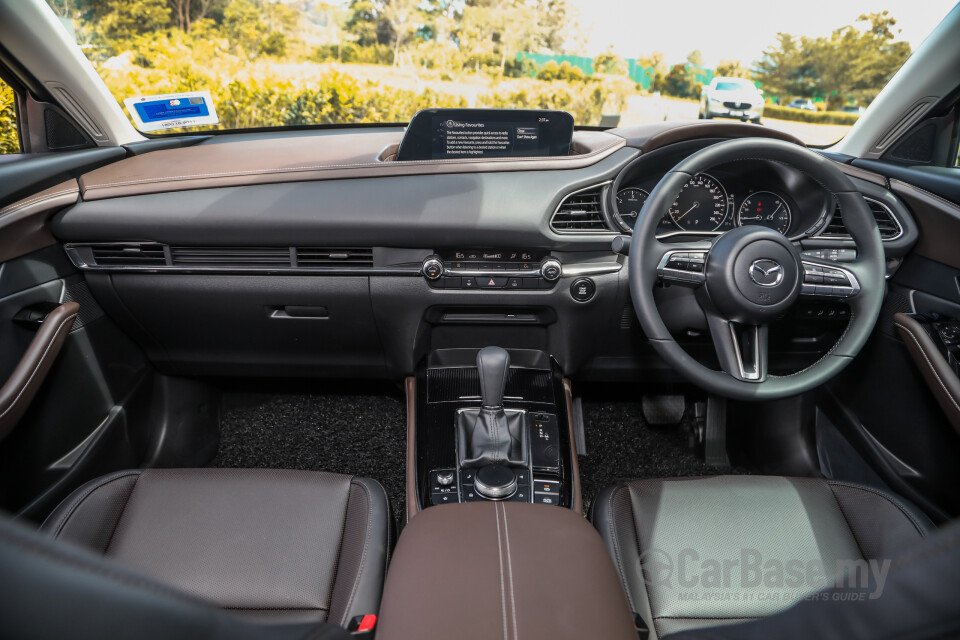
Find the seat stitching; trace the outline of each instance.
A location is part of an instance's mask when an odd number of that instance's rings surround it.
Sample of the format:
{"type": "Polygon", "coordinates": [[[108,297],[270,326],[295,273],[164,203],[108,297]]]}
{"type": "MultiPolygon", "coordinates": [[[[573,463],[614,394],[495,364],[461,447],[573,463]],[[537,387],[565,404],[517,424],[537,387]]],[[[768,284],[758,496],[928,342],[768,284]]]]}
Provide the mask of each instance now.
{"type": "Polygon", "coordinates": [[[921,537],[925,537],[926,534],[923,528],[904,505],[885,493],[868,487],[837,481],[828,481],[828,485],[837,485],[872,493],[896,506],[903,514],[914,526],[921,537]]]}
{"type": "Polygon", "coordinates": [[[497,503],[494,503],[496,524],[497,528],[497,535],[499,559],[500,590],[502,610],[503,630],[503,634],[504,640],[509,640],[506,612],[506,604],[503,569],[503,551],[501,539],[501,533],[499,513],[497,509],[497,503]]]}
{"type": "Polygon", "coordinates": [[[633,599],[629,584],[627,580],[621,555],[620,543],[615,531],[615,524],[612,506],[613,499],[618,492],[625,488],[620,487],[610,493],[608,500],[608,512],[610,515],[608,526],[610,537],[614,547],[615,557],[620,578],[632,607],[636,607],[636,603],[633,599]]]}
{"type": "Polygon", "coordinates": [[[908,552],[893,561],[890,568],[897,568],[917,562],[924,559],[929,556],[954,547],[960,546],[960,532],[955,532],[954,534],[937,543],[926,549],[919,549],[908,552]]]}
{"type": "Polygon", "coordinates": [[[369,546],[371,529],[370,524],[373,512],[373,502],[368,488],[362,483],[356,483],[364,492],[368,504],[364,547],[361,555],[361,559],[348,602],[341,619],[341,626],[345,625],[358,590],[360,581],[367,557],[367,553],[369,546]]]}
{"type": "Polygon", "coordinates": [[[7,408],[0,412],[0,419],[11,411],[29,387],[33,379],[43,364],[50,350],[56,341],[61,331],[66,324],[73,321],[78,314],[74,313],[61,321],[57,328],[37,362],[37,363],[26,382],[22,385],[20,390],[12,400],[7,408]]]}
{"type": "Polygon", "coordinates": [[[894,322],[895,326],[899,327],[909,334],[911,338],[918,348],[926,361],[941,387],[955,408],[960,412],[960,405],[951,393],[937,371],[921,344],[912,330],[904,325],[894,322]]]}
{"type": "Polygon", "coordinates": [[[58,538],[69,520],[80,507],[87,498],[99,489],[104,487],[119,479],[125,478],[131,475],[139,475],[140,471],[123,472],[119,475],[109,476],[102,479],[103,481],[90,487],[82,494],[74,499],[73,503],[68,509],[66,513],[61,517],[59,522],[53,528],[53,537],[58,538]]]}
{"type": "Polygon", "coordinates": [[[511,604],[511,608],[513,627],[513,632],[514,640],[518,640],[519,638],[517,627],[517,611],[515,601],[515,589],[512,572],[512,557],[510,548],[506,507],[500,502],[500,506],[503,512],[504,530],[504,537],[506,545],[507,559],[511,604]]]}
{"type": "Polygon", "coordinates": [[[832,485],[828,484],[828,488],[839,510],[844,521],[854,540],[860,554],[861,558],[867,558],[859,539],[856,533],[851,525],[846,513],[836,494],[832,489],[832,485]]]}

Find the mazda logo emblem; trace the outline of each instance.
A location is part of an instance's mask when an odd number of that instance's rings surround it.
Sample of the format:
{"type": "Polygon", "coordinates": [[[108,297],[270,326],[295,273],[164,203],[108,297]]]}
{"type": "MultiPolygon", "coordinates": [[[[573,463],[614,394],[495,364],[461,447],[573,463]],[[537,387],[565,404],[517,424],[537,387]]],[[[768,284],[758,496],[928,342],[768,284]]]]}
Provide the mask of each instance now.
{"type": "Polygon", "coordinates": [[[776,261],[769,259],[760,259],[753,262],[750,267],[749,274],[751,278],[757,285],[765,287],[773,287],[777,285],[782,281],[784,276],[783,267],[776,261]]]}

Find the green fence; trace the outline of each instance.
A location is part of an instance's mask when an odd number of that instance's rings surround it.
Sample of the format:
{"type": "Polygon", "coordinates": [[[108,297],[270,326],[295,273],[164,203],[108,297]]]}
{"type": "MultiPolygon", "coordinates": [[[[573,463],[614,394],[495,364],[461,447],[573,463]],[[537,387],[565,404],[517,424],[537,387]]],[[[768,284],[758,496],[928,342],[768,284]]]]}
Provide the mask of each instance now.
{"type": "MultiPolygon", "coordinates": [[[[593,58],[582,56],[542,54],[525,52],[518,52],[515,57],[520,61],[527,60],[532,62],[536,70],[530,75],[535,75],[544,65],[551,61],[561,64],[566,61],[571,67],[577,67],[587,75],[594,75],[593,58]]],[[[641,66],[636,59],[626,59],[628,70],[627,74],[631,80],[639,85],[645,90],[649,90],[653,80],[654,68],[641,66]]],[[[687,65],[692,71],[696,81],[703,84],[708,84],[714,76],[714,70],[692,65],[687,65]]]]}

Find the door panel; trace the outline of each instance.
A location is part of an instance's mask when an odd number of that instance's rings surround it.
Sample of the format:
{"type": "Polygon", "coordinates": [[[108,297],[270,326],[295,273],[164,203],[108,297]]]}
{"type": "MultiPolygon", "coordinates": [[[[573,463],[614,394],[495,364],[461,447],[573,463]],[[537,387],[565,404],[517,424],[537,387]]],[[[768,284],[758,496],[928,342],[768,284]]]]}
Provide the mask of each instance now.
{"type": "MultiPolygon", "coordinates": [[[[918,225],[919,240],[889,282],[887,298],[875,331],[869,343],[853,364],[831,386],[838,401],[847,407],[854,418],[847,431],[862,430],[861,438],[875,441],[872,465],[892,488],[922,504],[927,499],[942,511],[941,517],[960,514],[960,497],[955,490],[960,480],[960,436],[950,423],[922,372],[904,341],[903,333],[894,326],[895,313],[937,314],[960,318],[960,204],[952,198],[960,198],[960,171],[947,169],[934,171],[911,169],[879,161],[856,161],[852,163],[890,177],[890,187],[909,207],[918,225]]],[[[859,436],[850,432],[851,441],[859,436]]]]}

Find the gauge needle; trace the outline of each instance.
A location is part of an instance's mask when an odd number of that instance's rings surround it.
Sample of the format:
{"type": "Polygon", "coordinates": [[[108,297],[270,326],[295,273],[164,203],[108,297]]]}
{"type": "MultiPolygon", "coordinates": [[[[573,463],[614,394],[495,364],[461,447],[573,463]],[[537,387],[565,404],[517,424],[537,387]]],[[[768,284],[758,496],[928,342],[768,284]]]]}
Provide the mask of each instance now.
{"type": "Polygon", "coordinates": [[[783,203],[781,202],[775,210],[768,216],[767,215],[767,220],[773,220],[774,216],[777,212],[781,208],[783,203]]]}
{"type": "Polygon", "coordinates": [[[684,213],[675,219],[675,221],[678,221],[685,217],[688,214],[695,209],[699,207],[699,201],[696,201],[690,209],[689,209],[684,213]]]}

